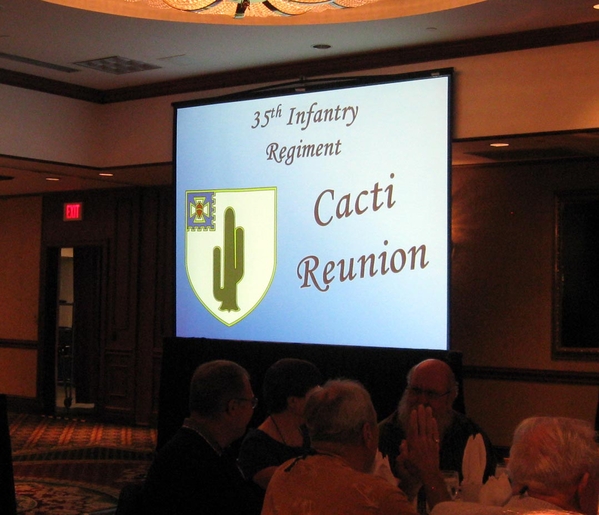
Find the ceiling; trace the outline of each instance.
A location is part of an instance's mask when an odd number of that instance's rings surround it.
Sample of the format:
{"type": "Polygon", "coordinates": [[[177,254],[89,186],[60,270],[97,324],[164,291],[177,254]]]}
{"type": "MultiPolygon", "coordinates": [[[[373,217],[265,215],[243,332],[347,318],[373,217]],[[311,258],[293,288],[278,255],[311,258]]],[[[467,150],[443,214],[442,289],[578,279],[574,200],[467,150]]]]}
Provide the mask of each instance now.
{"type": "MultiPolygon", "coordinates": [[[[99,103],[105,103],[214,88],[224,84],[241,86],[265,80],[298,78],[298,69],[314,75],[337,73],[351,61],[353,66],[372,66],[380,56],[396,55],[405,62],[416,62],[423,54],[456,57],[456,53],[506,50],[507,41],[516,41],[518,45],[539,46],[550,37],[564,42],[599,39],[599,10],[592,8],[599,0],[487,0],[467,6],[425,15],[352,23],[281,26],[247,26],[206,24],[193,22],[167,21],[115,16],[65,7],[40,0],[0,0],[0,83],[54,93],[99,103]],[[116,56],[152,65],[152,69],[118,75],[82,67],[78,62],[116,56]],[[329,44],[331,48],[321,51],[312,47],[318,44],[329,44]]],[[[0,178],[19,175],[40,183],[10,188],[11,180],[0,180],[0,196],[100,187],[96,170],[48,163],[37,163],[0,155],[0,178]],[[71,186],[42,184],[39,177],[53,171],[72,176],[71,186]]],[[[599,156],[599,131],[511,138],[510,153],[502,154],[513,160],[537,159],[558,151],[557,157],[580,155],[599,156]]],[[[170,167],[158,166],[143,174],[131,174],[118,182],[100,183],[113,186],[136,185],[142,176],[145,183],[164,184],[170,181],[170,167]]],[[[471,155],[488,162],[497,160],[489,152],[489,140],[454,142],[453,155],[471,155]]]]}

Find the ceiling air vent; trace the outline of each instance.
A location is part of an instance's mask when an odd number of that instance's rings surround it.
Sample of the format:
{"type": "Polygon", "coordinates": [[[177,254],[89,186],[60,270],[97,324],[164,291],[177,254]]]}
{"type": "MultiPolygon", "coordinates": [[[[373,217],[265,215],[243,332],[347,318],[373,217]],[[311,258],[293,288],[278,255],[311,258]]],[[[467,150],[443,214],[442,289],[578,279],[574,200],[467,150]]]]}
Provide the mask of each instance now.
{"type": "Polygon", "coordinates": [[[150,70],[159,69],[162,67],[147,63],[118,56],[109,57],[77,62],[73,63],[73,64],[103,72],[118,75],[145,71],[150,70]]]}

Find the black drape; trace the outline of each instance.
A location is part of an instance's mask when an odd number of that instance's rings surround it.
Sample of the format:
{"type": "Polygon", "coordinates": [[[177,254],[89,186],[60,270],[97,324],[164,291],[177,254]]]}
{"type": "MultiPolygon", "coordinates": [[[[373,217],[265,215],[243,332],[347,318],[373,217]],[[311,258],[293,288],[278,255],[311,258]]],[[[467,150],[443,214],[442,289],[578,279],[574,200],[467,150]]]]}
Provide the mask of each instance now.
{"type": "Polygon", "coordinates": [[[12,453],[10,436],[7,413],[7,402],[6,395],[0,393],[0,505],[2,508],[2,513],[8,515],[16,515],[16,501],[14,480],[12,458],[12,453]]]}

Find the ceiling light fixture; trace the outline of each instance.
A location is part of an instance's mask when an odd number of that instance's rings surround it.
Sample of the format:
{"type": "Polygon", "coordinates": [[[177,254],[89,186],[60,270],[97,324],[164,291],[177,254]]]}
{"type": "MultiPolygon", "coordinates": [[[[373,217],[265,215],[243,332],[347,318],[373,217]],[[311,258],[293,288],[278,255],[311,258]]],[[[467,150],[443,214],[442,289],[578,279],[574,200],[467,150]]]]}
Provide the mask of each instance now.
{"type": "MultiPolygon", "coordinates": [[[[237,18],[242,18],[246,15],[263,17],[275,15],[284,16],[295,16],[313,12],[319,12],[329,9],[342,9],[358,7],[382,0],[160,0],[166,5],[177,10],[200,13],[204,12],[214,14],[220,14],[237,18]]],[[[161,2],[156,0],[148,0],[155,4],[161,2]]]]}
{"type": "Polygon", "coordinates": [[[499,148],[504,147],[508,147],[509,145],[509,143],[502,143],[499,142],[495,143],[491,143],[490,146],[492,147],[499,148]]]}
{"type": "Polygon", "coordinates": [[[262,25],[291,25],[341,23],[387,19],[431,13],[483,2],[487,0],[411,0],[407,1],[391,0],[44,0],[48,2],[75,8],[115,15],[161,20],[217,24],[262,25]]]}

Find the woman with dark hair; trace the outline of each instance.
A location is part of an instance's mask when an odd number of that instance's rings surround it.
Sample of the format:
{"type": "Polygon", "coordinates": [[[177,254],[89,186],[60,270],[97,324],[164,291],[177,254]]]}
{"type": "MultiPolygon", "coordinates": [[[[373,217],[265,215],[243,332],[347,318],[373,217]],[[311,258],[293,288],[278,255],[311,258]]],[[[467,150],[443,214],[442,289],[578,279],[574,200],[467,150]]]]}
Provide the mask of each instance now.
{"type": "Polygon", "coordinates": [[[276,362],[266,372],[262,388],[264,401],[269,415],[258,428],[249,431],[242,443],[239,454],[239,465],[246,478],[251,480],[265,490],[276,468],[287,460],[310,453],[310,441],[304,425],[304,407],[307,393],[322,384],[323,380],[321,373],[315,365],[305,360],[286,358],[276,362]]]}

